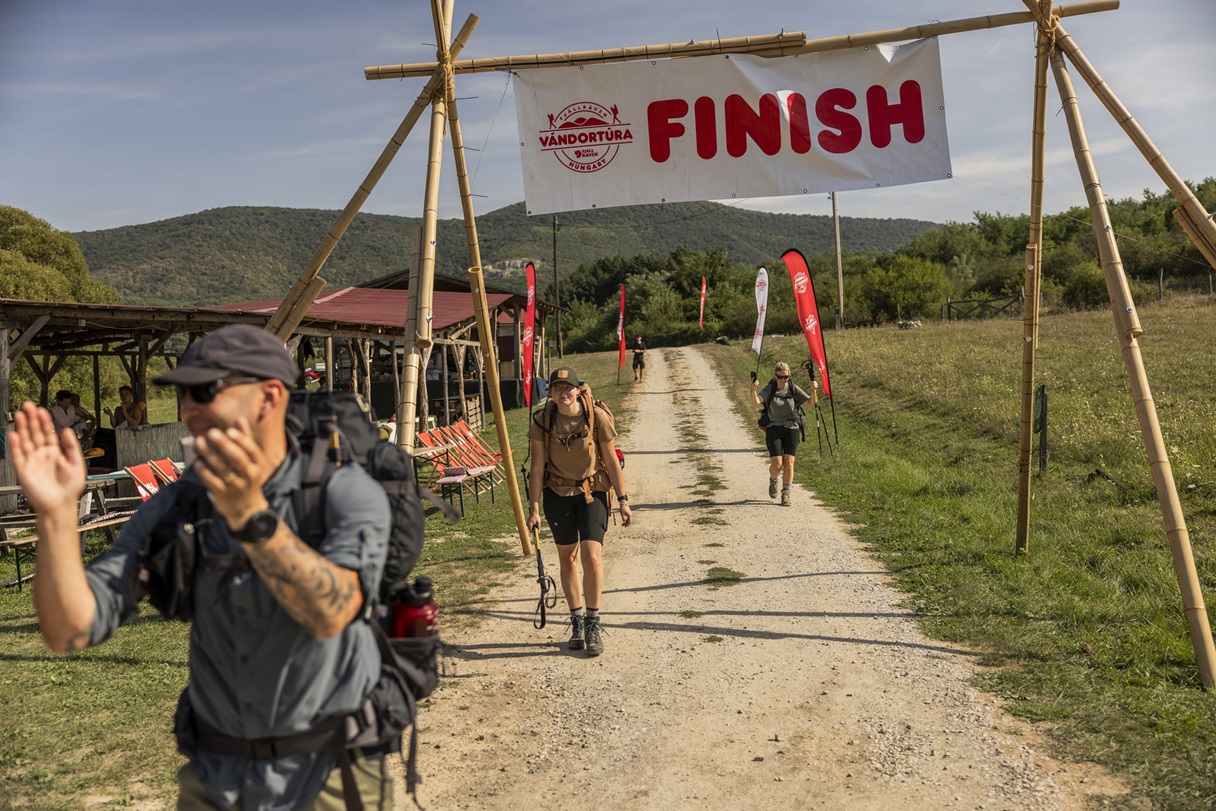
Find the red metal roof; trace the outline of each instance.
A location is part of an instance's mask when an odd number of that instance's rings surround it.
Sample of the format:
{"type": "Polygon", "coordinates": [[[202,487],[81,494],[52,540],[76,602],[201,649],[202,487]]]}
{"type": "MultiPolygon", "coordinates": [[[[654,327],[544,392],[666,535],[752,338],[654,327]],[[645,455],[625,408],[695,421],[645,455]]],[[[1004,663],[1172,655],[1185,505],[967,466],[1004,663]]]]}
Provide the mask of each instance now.
{"type": "MultiPolygon", "coordinates": [[[[407,319],[408,290],[348,287],[324,294],[309,309],[309,317],[346,322],[401,327],[407,319]]],[[[465,292],[434,291],[433,296],[433,330],[442,330],[474,318],[475,314],[471,293],[465,292]]],[[[213,306],[207,309],[235,312],[275,312],[283,298],[276,298],[213,306]]],[[[485,297],[491,310],[511,299],[512,295],[491,293],[485,297]]]]}

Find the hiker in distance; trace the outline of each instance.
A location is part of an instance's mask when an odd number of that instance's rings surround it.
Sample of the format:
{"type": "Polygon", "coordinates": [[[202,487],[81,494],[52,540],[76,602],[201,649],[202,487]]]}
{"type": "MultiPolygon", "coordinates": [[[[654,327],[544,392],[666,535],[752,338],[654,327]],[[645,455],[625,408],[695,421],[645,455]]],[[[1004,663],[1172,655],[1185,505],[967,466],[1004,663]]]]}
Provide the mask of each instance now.
{"type": "MultiPolygon", "coordinates": [[[[773,379],[758,391],[759,381],[753,373],[750,391],[753,406],[764,407],[762,421],[766,418],[765,439],[770,458],[769,481],[768,493],[770,498],[778,498],[778,475],[783,476],[780,494],[782,506],[791,506],[791,488],[796,452],[801,433],[801,417],[799,407],[814,398],[793,382],[790,376],[790,366],[784,362],[778,362],[775,366],[773,379]]],[[[818,389],[818,382],[813,380],[813,388],[818,389]]]]}
{"type": "Polygon", "coordinates": [[[182,478],[148,500],[128,522],[112,548],[84,567],[78,542],[77,508],[87,474],[79,446],[67,431],[56,435],[49,413],[27,402],[17,414],[10,444],[17,476],[38,516],[39,562],[33,597],[41,631],[52,651],[72,651],[104,642],[141,610],[143,553],[151,538],[199,529],[200,560],[184,585],[193,587],[188,678],[174,724],[179,750],[189,759],[179,772],[178,810],[255,808],[261,811],[343,809],[356,793],[367,809],[392,809],[392,787],[383,752],[345,749],[345,728],[380,676],[380,654],[369,623],[359,619],[366,595],[375,594],[385,560],[391,513],[384,490],[357,463],[336,468],[325,489],[325,534],[315,550],[299,538],[293,497],[300,484],[305,461],[285,428],[288,400],[300,372],[277,337],[246,324],[213,331],[187,349],[176,368],[153,382],[179,387],[182,420],[193,436],[197,460],[182,478]]]}
{"type": "Polygon", "coordinates": [[[575,650],[585,649],[590,657],[603,653],[600,612],[603,587],[602,549],[610,512],[610,491],[615,491],[623,528],[631,525],[632,519],[625,482],[615,447],[616,433],[611,413],[591,398],[590,390],[570,368],[557,368],[549,375],[549,403],[533,417],[529,430],[531,464],[528,482],[530,513],[527,524],[530,531],[539,526],[542,498],[545,517],[558,548],[561,584],[571,615],[572,634],[568,648],[575,650]],[[583,573],[579,578],[580,559],[583,573]]]}
{"type": "Polygon", "coordinates": [[[632,368],[635,382],[640,382],[643,380],[645,367],[645,356],[646,346],[641,335],[637,335],[632,348],[633,352],[633,357],[632,368]]]}

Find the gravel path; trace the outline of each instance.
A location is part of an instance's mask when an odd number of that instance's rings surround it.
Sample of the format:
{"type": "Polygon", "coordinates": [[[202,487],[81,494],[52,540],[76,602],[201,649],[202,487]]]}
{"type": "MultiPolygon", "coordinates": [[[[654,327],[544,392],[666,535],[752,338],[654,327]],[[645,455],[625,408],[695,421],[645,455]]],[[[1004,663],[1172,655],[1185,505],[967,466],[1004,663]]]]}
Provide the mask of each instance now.
{"type": "MultiPolygon", "coordinates": [[[[866,556],[839,520],[796,484],[792,507],[782,508],[767,497],[767,464],[759,432],[734,415],[709,364],[692,348],[649,352],[648,380],[633,387],[635,413],[620,440],[636,525],[610,527],[605,549],[605,654],[595,660],[564,649],[566,607],[560,601],[542,632],[531,626],[537,592],[534,561],[521,559],[517,576],[488,599],[491,619],[471,631],[447,632],[449,678],[420,718],[420,802],[426,809],[524,809],[546,801],[564,809],[970,809],[1078,809],[1124,789],[1093,764],[1063,764],[1044,755],[1042,741],[1030,727],[1002,713],[996,701],[967,684],[976,669],[974,652],[923,637],[881,568],[866,556]],[[715,566],[741,573],[738,584],[717,587],[705,581],[715,566]]],[[[547,570],[557,576],[557,558],[546,529],[541,539],[547,570]]],[[[812,443],[798,462],[811,465],[818,456],[812,443]]],[[[399,808],[412,805],[399,791],[399,808]]]]}

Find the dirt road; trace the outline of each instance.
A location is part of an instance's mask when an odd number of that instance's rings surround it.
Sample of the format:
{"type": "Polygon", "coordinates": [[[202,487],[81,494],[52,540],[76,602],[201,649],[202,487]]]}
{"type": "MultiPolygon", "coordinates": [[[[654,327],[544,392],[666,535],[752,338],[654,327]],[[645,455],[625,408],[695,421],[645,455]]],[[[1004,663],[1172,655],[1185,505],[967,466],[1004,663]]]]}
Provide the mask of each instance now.
{"type": "MultiPolygon", "coordinates": [[[[472,632],[448,633],[450,678],[421,717],[419,768],[425,779],[418,798],[427,809],[525,809],[544,803],[563,809],[1065,809],[1083,808],[1085,797],[1119,793],[1120,785],[1091,764],[1062,764],[1043,755],[1041,739],[967,684],[976,667],[974,653],[921,635],[881,567],[869,560],[839,521],[796,484],[792,507],[781,507],[767,497],[767,467],[759,432],[732,413],[714,373],[695,349],[651,351],[647,380],[634,386],[635,413],[620,444],[628,452],[626,473],[636,524],[627,530],[611,526],[606,544],[605,653],[595,660],[564,648],[566,607],[561,601],[543,632],[531,626],[537,594],[534,562],[521,560],[517,578],[494,593],[489,620],[472,632]],[[706,582],[712,567],[741,573],[738,584],[717,587],[706,582]]],[[[557,558],[546,530],[542,538],[547,568],[556,576],[557,558]]],[[[800,454],[800,465],[815,462],[813,445],[800,454]]]]}

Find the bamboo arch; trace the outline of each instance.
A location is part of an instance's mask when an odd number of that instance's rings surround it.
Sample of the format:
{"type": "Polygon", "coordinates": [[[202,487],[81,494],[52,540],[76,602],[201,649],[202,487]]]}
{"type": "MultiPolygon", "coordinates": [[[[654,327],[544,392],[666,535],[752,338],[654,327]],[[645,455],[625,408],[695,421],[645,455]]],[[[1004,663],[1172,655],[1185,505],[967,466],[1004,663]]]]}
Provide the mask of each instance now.
{"type": "Polygon", "coordinates": [[[1045,117],[1049,63],[1062,97],[1079,169],[1087,191],[1122,352],[1156,485],[1202,682],[1206,688],[1216,687],[1216,655],[1186,529],[1136,341],[1142,332],[1127,285],[1063,59],[1067,57],[1180,202],[1174,215],[1207,260],[1216,268],[1216,227],[1197,199],[1087,60],[1060,23],[1062,18],[1117,9],[1120,0],[1094,0],[1052,7],[1051,0],[1023,0],[1028,10],[808,41],[803,32],[595,51],[457,60],[479,20],[471,14],[454,39],[450,38],[455,0],[429,0],[438,44],[436,62],[365,67],[367,80],[416,77],[429,79],[380,157],[282,303],[267,329],[287,339],[325,285],[318,272],[427,106],[431,107],[431,130],[422,232],[411,278],[408,355],[400,399],[404,404],[398,418],[403,442],[412,442],[420,356],[430,346],[429,319],[433,279],[439,167],[445,128],[451,133],[469,253],[469,278],[508,487],[524,554],[531,553],[502,407],[494,343],[483,284],[480,251],[455,96],[455,74],[728,53],[780,56],[828,51],[1027,23],[1037,24],[1032,145],[1030,229],[1026,258],[1016,550],[1029,551],[1030,432],[1035,354],[1038,336],[1045,117]]]}

